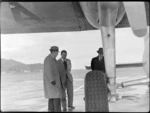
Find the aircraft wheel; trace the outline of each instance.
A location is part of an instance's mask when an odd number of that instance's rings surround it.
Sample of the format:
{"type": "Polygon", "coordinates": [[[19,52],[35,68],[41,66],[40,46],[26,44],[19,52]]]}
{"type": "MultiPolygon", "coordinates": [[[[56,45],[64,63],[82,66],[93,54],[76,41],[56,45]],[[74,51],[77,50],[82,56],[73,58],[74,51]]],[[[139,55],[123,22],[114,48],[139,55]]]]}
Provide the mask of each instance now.
{"type": "Polygon", "coordinates": [[[100,71],[91,71],[87,73],[85,79],[84,83],[85,87],[84,85],[85,95],[85,111],[88,112],[108,112],[109,110],[108,99],[107,90],[106,77],[104,73],[100,71]]]}

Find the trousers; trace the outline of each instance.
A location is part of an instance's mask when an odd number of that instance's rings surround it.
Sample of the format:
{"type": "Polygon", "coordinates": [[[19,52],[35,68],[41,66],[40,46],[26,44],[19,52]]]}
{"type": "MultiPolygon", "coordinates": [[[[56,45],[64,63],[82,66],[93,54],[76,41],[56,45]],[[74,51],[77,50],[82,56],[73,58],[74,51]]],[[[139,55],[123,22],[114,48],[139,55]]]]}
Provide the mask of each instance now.
{"type": "Polygon", "coordinates": [[[61,107],[60,98],[50,98],[48,101],[48,111],[51,112],[61,112],[61,107]]]}
{"type": "Polygon", "coordinates": [[[62,103],[62,107],[65,108],[67,107],[66,95],[66,91],[67,91],[68,101],[68,107],[72,107],[73,105],[73,81],[70,81],[68,77],[67,76],[66,81],[63,88],[62,89],[62,97],[61,101],[62,103]]]}

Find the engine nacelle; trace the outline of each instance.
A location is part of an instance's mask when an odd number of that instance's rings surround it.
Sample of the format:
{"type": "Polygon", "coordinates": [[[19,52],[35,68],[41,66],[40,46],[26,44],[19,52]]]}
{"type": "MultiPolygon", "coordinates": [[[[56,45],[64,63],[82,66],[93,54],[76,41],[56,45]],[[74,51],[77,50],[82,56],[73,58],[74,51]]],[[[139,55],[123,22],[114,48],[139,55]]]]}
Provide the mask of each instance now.
{"type": "Polygon", "coordinates": [[[102,26],[116,26],[122,19],[125,13],[125,9],[123,3],[121,2],[79,2],[82,10],[86,18],[90,24],[94,27],[99,29],[101,25],[102,26]]]}

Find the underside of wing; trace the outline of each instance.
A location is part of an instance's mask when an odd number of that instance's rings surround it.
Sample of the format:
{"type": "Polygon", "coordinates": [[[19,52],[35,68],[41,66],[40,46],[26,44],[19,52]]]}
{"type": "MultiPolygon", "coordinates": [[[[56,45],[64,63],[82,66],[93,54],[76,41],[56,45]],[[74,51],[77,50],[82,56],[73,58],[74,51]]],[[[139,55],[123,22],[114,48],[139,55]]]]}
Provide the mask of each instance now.
{"type": "MultiPolygon", "coordinates": [[[[2,34],[17,33],[29,33],[48,32],[62,32],[77,31],[93,30],[97,29],[95,28],[89,24],[84,15],[78,2],[1,2],[1,32],[2,34]]],[[[121,21],[116,27],[117,28],[130,27],[129,24],[126,14],[125,15],[121,21]]],[[[148,2],[145,3],[146,8],[147,22],[149,26],[149,6],[148,2]]]]}
{"type": "Polygon", "coordinates": [[[1,4],[1,33],[27,33],[46,32],[59,32],[76,31],[89,30],[96,29],[90,25],[84,17],[79,5],[77,2],[8,2],[4,2],[2,3],[1,4]]]}

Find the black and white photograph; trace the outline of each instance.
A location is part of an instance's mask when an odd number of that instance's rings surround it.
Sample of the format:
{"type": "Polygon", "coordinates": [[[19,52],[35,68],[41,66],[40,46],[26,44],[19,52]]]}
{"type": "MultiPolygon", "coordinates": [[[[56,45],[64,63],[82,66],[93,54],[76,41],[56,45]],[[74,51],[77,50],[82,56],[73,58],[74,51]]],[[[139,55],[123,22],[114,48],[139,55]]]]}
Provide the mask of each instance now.
{"type": "Polygon", "coordinates": [[[0,20],[1,34],[1,103],[0,112],[149,112],[150,107],[149,102],[149,45],[149,2],[143,1],[65,1],[61,2],[57,1],[15,1],[11,0],[7,1],[2,0],[0,10],[1,18],[0,20]]]}

